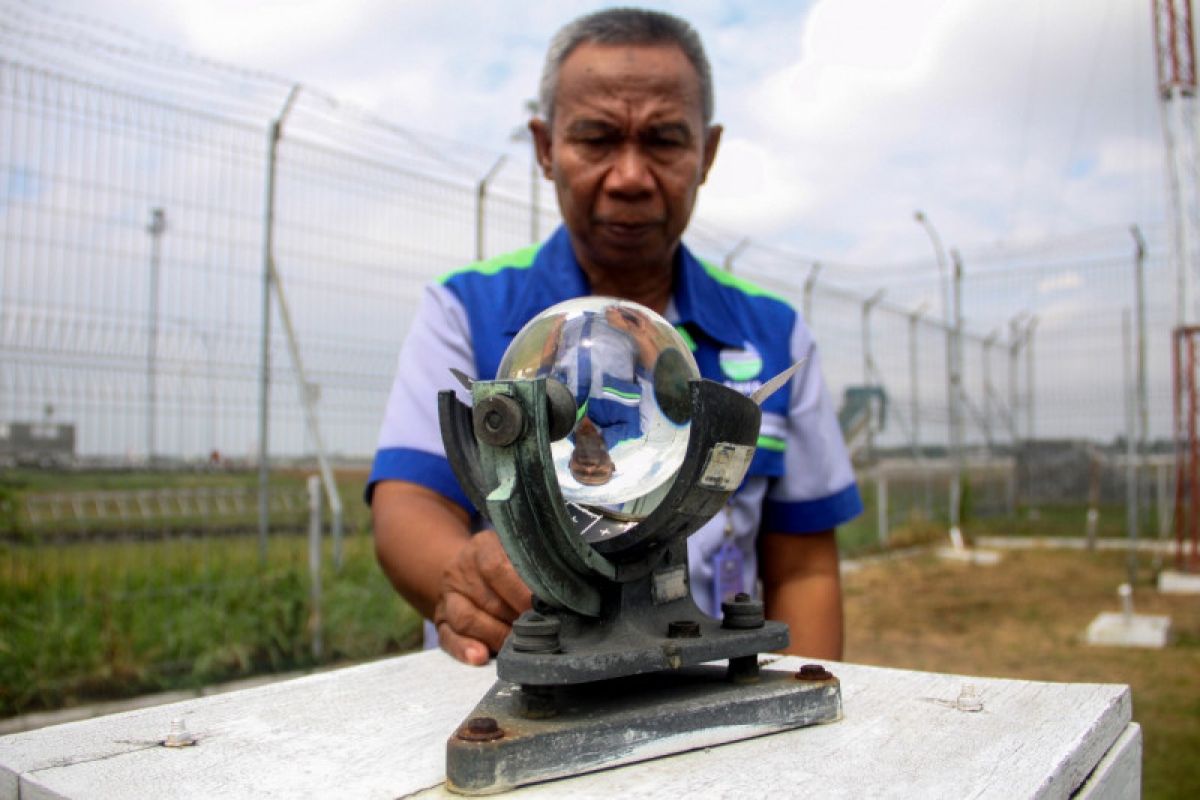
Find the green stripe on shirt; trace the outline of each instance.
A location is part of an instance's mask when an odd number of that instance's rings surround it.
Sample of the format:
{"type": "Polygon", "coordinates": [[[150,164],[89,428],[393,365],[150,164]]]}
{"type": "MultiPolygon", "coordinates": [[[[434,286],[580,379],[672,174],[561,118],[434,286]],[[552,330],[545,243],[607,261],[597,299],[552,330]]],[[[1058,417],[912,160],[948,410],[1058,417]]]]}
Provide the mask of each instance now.
{"type": "Polygon", "coordinates": [[[786,441],[781,438],[764,435],[760,435],[757,440],[757,446],[763,449],[778,452],[784,452],[786,449],[786,441]]]}

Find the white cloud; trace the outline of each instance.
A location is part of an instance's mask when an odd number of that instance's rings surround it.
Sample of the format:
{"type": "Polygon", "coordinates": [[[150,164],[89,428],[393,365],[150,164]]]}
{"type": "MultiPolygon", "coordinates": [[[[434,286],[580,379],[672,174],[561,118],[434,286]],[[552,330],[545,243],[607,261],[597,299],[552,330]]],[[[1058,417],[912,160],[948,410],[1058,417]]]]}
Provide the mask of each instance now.
{"type": "MultiPolygon", "coordinates": [[[[651,4],[685,15],[701,30],[715,66],[718,116],[726,126],[726,139],[699,208],[706,220],[831,259],[897,263],[928,254],[928,244],[910,216],[919,206],[934,220],[949,245],[1057,236],[1103,224],[1162,223],[1162,175],[1148,7],[1122,0],[1010,0],[822,0],[810,4],[665,1],[651,4]]],[[[392,2],[385,0],[163,0],[63,0],[63,5],[225,61],[281,74],[360,105],[396,123],[525,158],[510,133],[523,122],[523,102],[534,94],[546,42],[560,24],[598,3],[392,2]]],[[[516,186],[525,178],[515,157],[501,177],[516,186]]]]}

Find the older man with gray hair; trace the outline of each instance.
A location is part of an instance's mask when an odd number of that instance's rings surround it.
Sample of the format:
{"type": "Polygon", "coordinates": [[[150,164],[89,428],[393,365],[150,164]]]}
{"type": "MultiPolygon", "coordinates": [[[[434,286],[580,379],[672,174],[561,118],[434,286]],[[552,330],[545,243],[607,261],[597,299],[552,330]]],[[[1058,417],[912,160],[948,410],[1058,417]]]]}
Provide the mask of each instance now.
{"type": "Polygon", "coordinates": [[[761,592],[768,616],[790,624],[792,653],[837,660],[842,654],[842,609],[835,527],[861,512],[861,501],[821,371],[815,342],[800,316],[786,301],[696,258],[680,241],[716,154],[723,129],[714,123],[711,70],[698,35],[687,22],[667,14],[636,9],[608,9],[568,23],[551,41],[541,81],[541,109],[545,116],[530,121],[539,164],[555,188],[564,225],[543,243],[448,273],[426,289],[417,319],[405,340],[368,487],[378,560],[394,586],[431,624],[428,636],[460,661],[483,665],[500,647],[514,619],[531,604],[531,594],[510,564],[497,538],[459,488],[440,442],[436,395],[452,367],[478,379],[493,379],[507,345],[526,322],[557,302],[591,294],[633,300],[667,317],[691,349],[703,376],[748,393],[796,361],[807,359],[788,386],[764,402],[761,436],[746,478],[724,510],[688,540],[693,593],[701,607],[715,614],[722,598],[736,591],[761,592]]]}

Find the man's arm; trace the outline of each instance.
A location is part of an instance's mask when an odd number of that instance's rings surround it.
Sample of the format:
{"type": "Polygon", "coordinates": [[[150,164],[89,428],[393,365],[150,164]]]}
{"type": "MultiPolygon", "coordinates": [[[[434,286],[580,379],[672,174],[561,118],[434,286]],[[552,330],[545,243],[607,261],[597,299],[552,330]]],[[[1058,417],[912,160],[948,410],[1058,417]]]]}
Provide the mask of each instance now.
{"type": "Polygon", "coordinates": [[[760,537],[760,570],[763,581],[765,609],[768,618],[783,621],[789,625],[791,637],[787,653],[826,659],[841,660],[843,652],[843,613],[837,545],[834,529],[813,534],[766,533],[760,537]]]}
{"type": "Polygon", "coordinates": [[[382,481],[375,486],[372,503],[376,555],[383,570],[397,591],[422,615],[435,621],[442,648],[460,661],[477,665],[486,664],[490,654],[499,650],[515,618],[530,606],[531,596],[509,561],[494,530],[470,535],[468,512],[438,493],[417,484],[401,481],[382,481]]]}

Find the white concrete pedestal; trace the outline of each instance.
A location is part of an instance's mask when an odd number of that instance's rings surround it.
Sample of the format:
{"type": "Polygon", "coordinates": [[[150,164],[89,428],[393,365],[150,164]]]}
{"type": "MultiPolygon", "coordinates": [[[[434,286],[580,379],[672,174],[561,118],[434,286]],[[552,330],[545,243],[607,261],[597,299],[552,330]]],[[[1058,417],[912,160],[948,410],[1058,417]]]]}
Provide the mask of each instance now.
{"type": "MultiPolygon", "coordinates": [[[[1128,686],[1048,683],[958,676],[826,663],[842,684],[845,718],[836,722],[708,748],[699,737],[694,751],[520,789],[505,796],[594,798],[747,797],[1109,798],[1138,796],[1141,774],[1141,731],[1132,720],[1128,686]]],[[[446,740],[495,679],[495,668],[466,668],[438,652],[426,652],[230,693],[57,726],[0,738],[0,800],[39,798],[325,798],[451,797],[444,786],[446,740]],[[196,743],[179,748],[161,746],[178,720],[196,743]]],[[[764,668],[796,671],[805,660],[787,657],[764,668]]]]}
{"type": "Polygon", "coordinates": [[[1169,616],[1137,614],[1127,615],[1120,612],[1102,612],[1089,625],[1086,632],[1086,640],[1089,645],[1131,647],[1161,649],[1169,644],[1171,633],[1171,620],[1169,616]]]}
{"type": "Polygon", "coordinates": [[[1183,572],[1172,570],[1165,570],[1158,575],[1158,591],[1167,594],[1200,594],[1200,574],[1183,572]]]}
{"type": "Polygon", "coordinates": [[[1001,555],[998,551],[980,549],[973,547],[960,549],[952,547],[944,547],[937,551],[938,557],[944,560],[957,561],[979,566],[994,566],[1001,562],[1001,555]]]}

